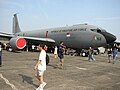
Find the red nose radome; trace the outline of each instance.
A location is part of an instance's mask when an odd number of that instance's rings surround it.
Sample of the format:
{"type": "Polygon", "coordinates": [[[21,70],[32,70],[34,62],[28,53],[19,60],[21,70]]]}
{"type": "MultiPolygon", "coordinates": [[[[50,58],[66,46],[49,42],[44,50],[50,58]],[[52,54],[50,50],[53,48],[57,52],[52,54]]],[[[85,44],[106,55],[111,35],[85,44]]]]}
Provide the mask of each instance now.
{"type": "Polygon", "coordinates": [[[25,39],[21,38],[19,38],[16,42],[16,44],[17,48],[22,49],[26,46],[26,42],[25,39]]]}

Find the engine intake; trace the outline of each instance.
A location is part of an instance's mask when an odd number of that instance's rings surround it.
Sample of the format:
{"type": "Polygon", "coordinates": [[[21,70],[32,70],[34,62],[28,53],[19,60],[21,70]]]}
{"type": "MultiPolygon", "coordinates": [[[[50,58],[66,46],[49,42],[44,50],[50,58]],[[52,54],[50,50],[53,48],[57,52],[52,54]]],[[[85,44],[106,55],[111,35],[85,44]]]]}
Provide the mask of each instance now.
{"type": "Polygon", "coordinates": [[[23,49],[26,45],[26,40],[24,38],[18,37],[14,37],[16,38],[11,38],[10,40],[10,44],[13,49],[23,49]]]}

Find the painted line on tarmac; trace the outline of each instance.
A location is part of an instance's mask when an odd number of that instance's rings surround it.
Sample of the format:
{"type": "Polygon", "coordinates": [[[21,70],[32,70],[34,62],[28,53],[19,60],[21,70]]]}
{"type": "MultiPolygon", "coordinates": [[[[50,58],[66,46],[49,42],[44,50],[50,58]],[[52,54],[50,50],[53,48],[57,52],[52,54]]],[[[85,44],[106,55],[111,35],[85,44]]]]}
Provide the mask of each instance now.
{"type": "MultiPolygon", "coordinates": [[[[79,69],[80,70],[89,70],[86,68],[74,67],[75,68],[79,69]]],[[[73,65],[69,65],[67,66],[71,66],[73,65]]]]}
{"type": "Polygon", "coordinates": [[[9,80],[8,80],[4,77],[3,76],[0,72],[0,77],[4,80],[7,85],[12,86],[10,87],[14,90],[18,90],[14,85],[9,82],[9,80]]]}
{"type": "Polygon", "coordinates": [[[89,70],[86,68],[74,67],[81,70],[89,70]]]}

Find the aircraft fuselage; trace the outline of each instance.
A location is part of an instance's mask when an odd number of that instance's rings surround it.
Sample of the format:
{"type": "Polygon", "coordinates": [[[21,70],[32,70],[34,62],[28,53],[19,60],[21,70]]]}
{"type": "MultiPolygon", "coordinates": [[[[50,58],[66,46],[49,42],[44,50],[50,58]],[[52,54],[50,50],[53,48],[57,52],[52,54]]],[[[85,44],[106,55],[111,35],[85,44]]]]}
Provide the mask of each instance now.
{"type": "Polygon", "coordinates": [[[101,29],[101,28],[98,29],[98,27],[90,25],[83,24],[79,24],[81,25],[69,26],[57,28],[46,29],[36,30],[24,32],[16,33],[16,35],[21,36],[31,37],[44,38],[50,38],[55,40],[56,45],[58,45],[60,41],[63,41],[67,47],[78,48],[78,49],[93,47],[97,47],[106,45],[107,43],[105,36],[102,34],[100,32],[106,32],[106,31],[101,29]],[[99,32],[98,33],[98,30],[101,31],[99,32]]]}

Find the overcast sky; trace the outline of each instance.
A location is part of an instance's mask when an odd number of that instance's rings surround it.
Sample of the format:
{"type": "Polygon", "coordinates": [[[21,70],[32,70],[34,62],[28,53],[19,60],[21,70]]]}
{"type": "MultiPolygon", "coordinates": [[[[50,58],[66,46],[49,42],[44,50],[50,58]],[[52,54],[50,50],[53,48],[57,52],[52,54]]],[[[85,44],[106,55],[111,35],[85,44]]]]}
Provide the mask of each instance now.
{"type": "Polygon", "coordinates": [[[60,27],[62,26],[78,24],[87,23],[93,25],[98,26],[115,35],[118,39],[120,42],[120,0],[0,0],[0,32],[12,33],[12,24],[13,14],[15,13],[19,13],[18,16],[18,18],[21,30],[24,31],[34,30],[36,29],[60,27]]]}

